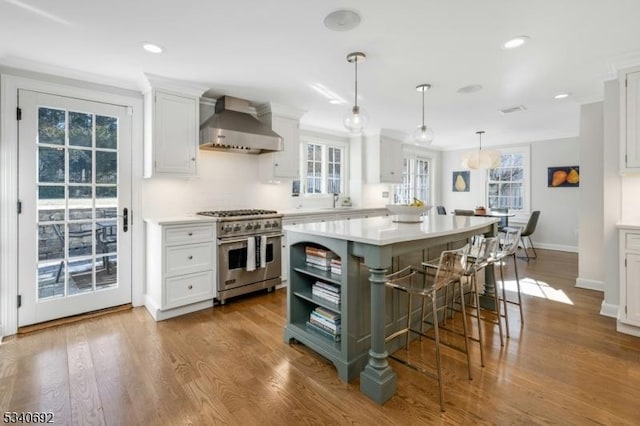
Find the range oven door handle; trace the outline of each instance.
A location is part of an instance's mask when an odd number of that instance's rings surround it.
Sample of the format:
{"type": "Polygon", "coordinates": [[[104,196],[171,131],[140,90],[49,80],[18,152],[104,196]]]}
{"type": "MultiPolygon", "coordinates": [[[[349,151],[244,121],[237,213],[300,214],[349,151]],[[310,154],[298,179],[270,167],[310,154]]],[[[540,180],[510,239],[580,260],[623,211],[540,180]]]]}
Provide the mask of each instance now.
{"type": "MultiPolygon", "coordinates": [[[[250,236],[247,236],[243,238],[231,239],[218,239],[217,244],[220,245],[231,244],[241,242],[246,242],[249,237],[250,236]]],[[[255,235],[258,236],[266,236],[267,238],[282,237],[285,235],[283,234],[265,234],[267,235],[261,234],[263,235],[255,235]]]]}

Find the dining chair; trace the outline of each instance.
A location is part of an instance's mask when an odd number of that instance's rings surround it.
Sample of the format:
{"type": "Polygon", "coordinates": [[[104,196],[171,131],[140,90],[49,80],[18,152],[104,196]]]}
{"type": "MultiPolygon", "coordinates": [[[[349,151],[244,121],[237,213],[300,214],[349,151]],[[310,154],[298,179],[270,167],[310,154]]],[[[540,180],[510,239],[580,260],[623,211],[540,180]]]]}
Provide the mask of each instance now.
{"type": "Polygon", "coordinates": [[[464,337],[464,348],[440,339],[440,319],[446,316],[447,303],[443,296],[444,290],[452,286],[459,286],[459,292],[463,292],[461,277],[464,271],[465,255],[457,250],[442,251],[435,275],[429,274],[422,270],[409,266],[397,272],[387,275],[385,285],[395,291],[407,294],[407,321],[405,327],[392,333],[385,338],[385,344],[401,336],[405,336],[406,357],[399,356],[396,350],[388,356],[404,365],[438,381],[440,404],[441,411],[445,411],[444,402],[444,392],[440,344],[466,354],[466,358],[469,380],[472,380],[471,371],[466,314],[463,303],[462,310],[462,319],[463,333],[457,333],[464,337]],[[423,337],[435,341],[435,351],[436,365],[435,372],[427,370],[420,365],[412,361],[409,349],[412,333],[418,337],[423,337]],[[413,297],[420,297],[422,300],[419,317],[419,326],[412,313],[415,309],[413,303],[413,297]],[[431,329],[425,330],[425,325],[430,325],[431,329]],[[433,337],[429,332],[433,329],[433,337]],[[428,301],[431,306],[427,308],[428,301]]]}
{"type": "Polygon", "coordinates": [[[438,215],[445,215],[447,214],[446,209],[444,206],[440,205],[436,207],[438,215]]]}
{"type": "MultiPolygon", "coordinates": [[[[533,211],[531,214],[527,223],[523,230],[521,232],[520,237],[526,257],[527,262],[532,258],[537,258],[537,254],[533,243],[531,239],[531,235],[535,232],[540,215],[540,211],[533,211]],[[529,256],[526,244],[524,238],[526,237],[529,241],[530,246],[534,253],[534,256],[529,256]]],[[[520,258],[525,258],[524,256],[520,258]]]]}
{"type": "Polygon", "coordinates": [[[454,212],[455,215],[464,216],[473,216],[475,215],[475,211],[473,210],[455,209],[454,212]]]}

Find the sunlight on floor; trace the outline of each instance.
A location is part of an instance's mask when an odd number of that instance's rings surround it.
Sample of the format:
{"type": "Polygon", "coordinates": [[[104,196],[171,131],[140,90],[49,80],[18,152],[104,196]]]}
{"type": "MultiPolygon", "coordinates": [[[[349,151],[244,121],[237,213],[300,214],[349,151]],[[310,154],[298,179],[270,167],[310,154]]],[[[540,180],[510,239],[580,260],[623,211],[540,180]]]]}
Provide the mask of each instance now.
{"type": "MultiPolygon", "coordinates": [[[[575,304],[571,300],[565,293],[563,290],[553,288],[546,282],[530,278],[521,278],[520,281],[521,292],[524,294],[536,297],[543,298],[557,302],[571,305],[575,304]]],[[[505,290],[513,292],[517,292],[517,285],[515,280],[505,280],[505,290]]]]}

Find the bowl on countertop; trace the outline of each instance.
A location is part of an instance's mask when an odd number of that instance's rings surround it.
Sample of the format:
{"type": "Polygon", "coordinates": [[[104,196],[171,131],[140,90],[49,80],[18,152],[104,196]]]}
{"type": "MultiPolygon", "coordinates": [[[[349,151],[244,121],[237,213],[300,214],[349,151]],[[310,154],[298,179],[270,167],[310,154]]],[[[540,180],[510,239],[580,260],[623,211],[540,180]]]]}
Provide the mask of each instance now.
{"type": "Polygon", "coordinates": [[[385,206],[392,214],[396,216],[393,222],[408,223],[418,223],[422,221],[421,216],[433,207],[430,205],[414,206],[403,204],[405,205],[395,204],[389,204],[385,206]]]}

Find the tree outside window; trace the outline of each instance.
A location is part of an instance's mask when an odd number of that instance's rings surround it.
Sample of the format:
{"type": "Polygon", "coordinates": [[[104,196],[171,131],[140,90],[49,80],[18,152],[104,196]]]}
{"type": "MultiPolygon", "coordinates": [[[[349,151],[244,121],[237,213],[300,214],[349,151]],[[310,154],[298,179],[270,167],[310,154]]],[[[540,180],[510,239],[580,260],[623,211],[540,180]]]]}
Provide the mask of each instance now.
{"type": "Polygon", "coordinates": [[[403,171],[403,179],[402,184],[395,185],[394,192],[394,203],[399,204],[410,204],[416,198],[425,202],[425,204],[429,204],[431,196],[431,163],[428,159],[413,157],[405,157],[403,161],[404,162],[403,171]]]}
{"type": "Polygon", "coordinates": [[[492,209],[497,208],[506,208],[516,210],[520,210],[524,209],[525,162],[525,153],[514,152],[501,155],[501,162],[499,167],[489,170],[488,175],[488,207],[492,209]]]}
{"type": "Polygon", "coordinates": [[[345,147],[332,145],[328,143],[312,142],[308,142],[305,149],[306,153],[304,173],[305,177],[305,187],[304,192],[308,194],[319,194],[340,193],[344,193],[345,179],[346,151],[345,147]]]}

